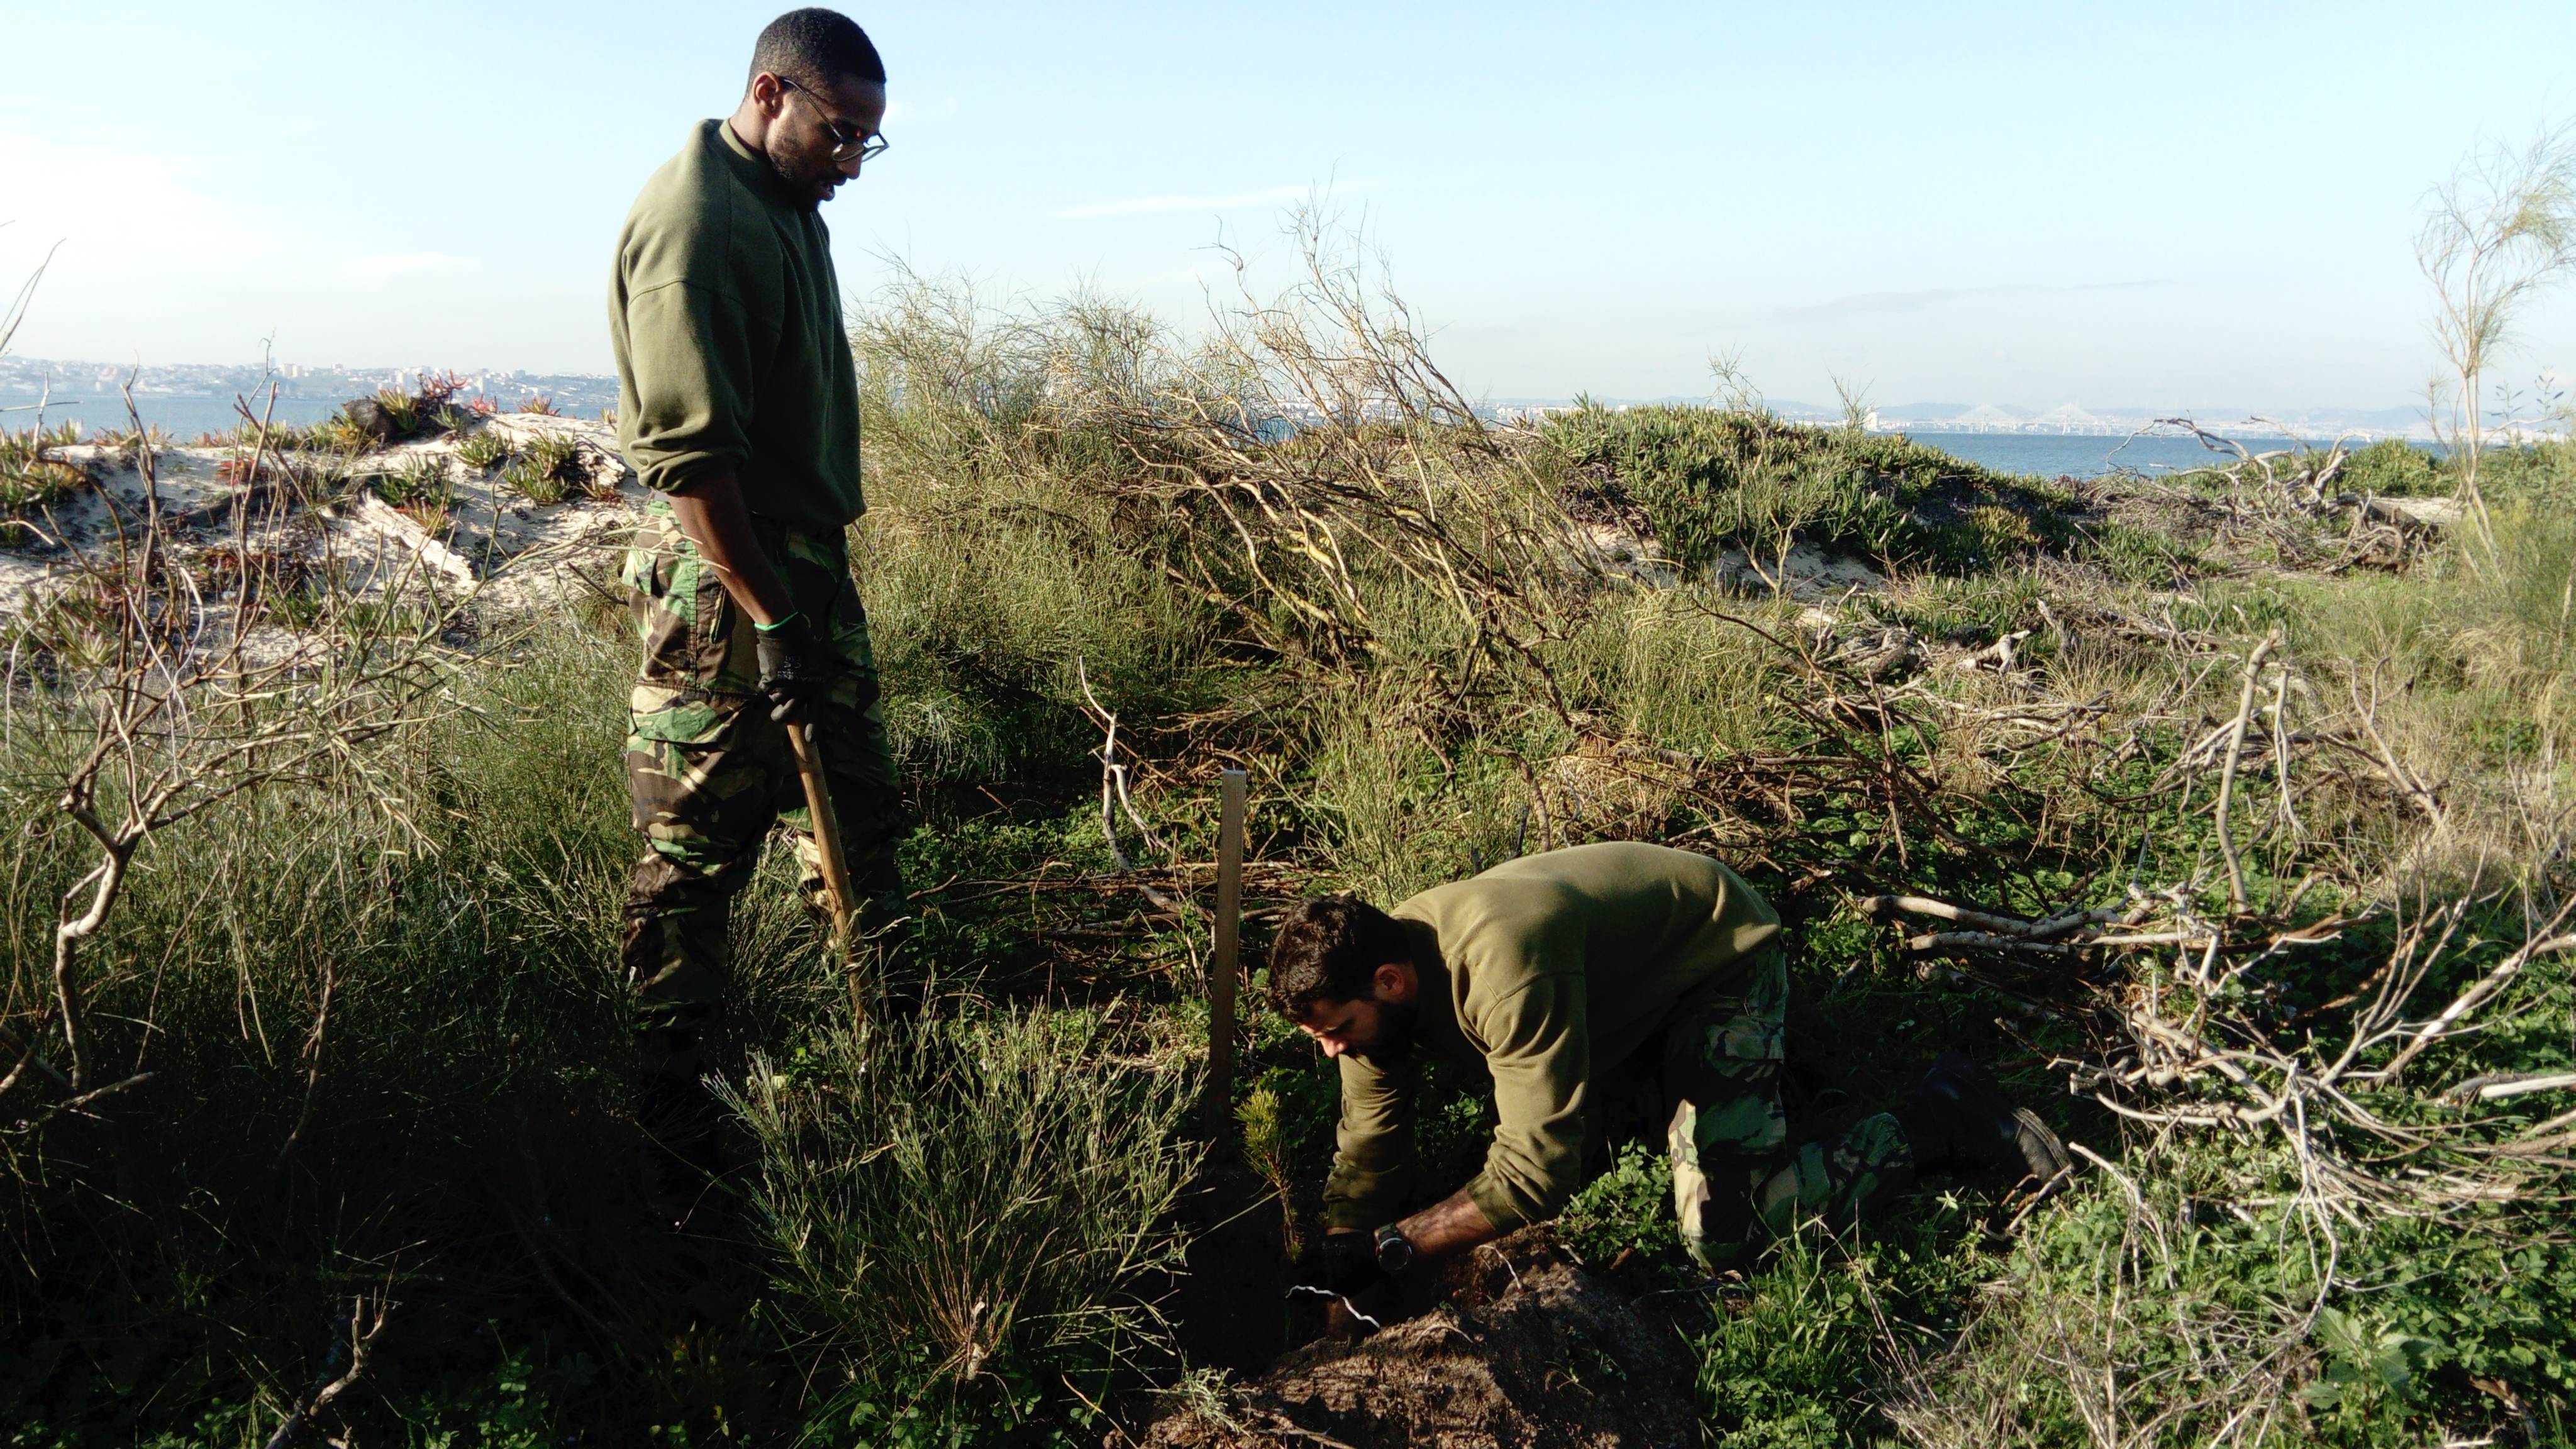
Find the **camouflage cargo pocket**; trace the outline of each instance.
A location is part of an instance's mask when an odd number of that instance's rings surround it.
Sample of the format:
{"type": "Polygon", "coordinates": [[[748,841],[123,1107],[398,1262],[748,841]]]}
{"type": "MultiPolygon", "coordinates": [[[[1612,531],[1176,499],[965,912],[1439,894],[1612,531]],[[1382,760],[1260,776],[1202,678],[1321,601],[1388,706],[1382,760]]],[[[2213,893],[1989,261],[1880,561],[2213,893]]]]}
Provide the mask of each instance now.
{"type": "Polygon", "coordinates": [[[746,668],[731,668],[737,611],[718,574],[680,529],[666,501],[650,501],[622,569],[643,650],[638,678],[677,687],[689,686],[748,694],[756,684],[746,668]]]}
{"type": "Polygon", "coordinates": [[[1711,997],[1676,1020],[1666,1033],[1663,1084],[1675,1114],[1668,1124],[1675,1155],[1761,1157],[1786,1145],[1787,1123],[1780,1093],[1787,994],[1785,956],[1774,947],[1755,955],[1735,995],[1711,997]]]}
{"type": "Polygon", "coordinates": [[[1701,1265],[1714,1269],[1730,1264],[1758,1210],[1753,1191],[1760,1164],[1787,1145],[1787,1123],[1781,1091],[1787,986],[1784,954],[1774,947],[1753,956],[1731,994],[1711,994],[1677,1015],[1666,1033],[1662,1081],[1670,1111],[1666,1134],[1677,1220],[1686,1248],[1701,1265]]]}
{"type": "Polygon", "coordinates": [[[756,702],[688,687],[675,688],[647,681],[637,683],[630,698],[630,730],[626,742],[626,762],[635,824],[655,851],[682,864],[710,870],[756,855],[758,842],[774,817],[774,799],[785,764],[769,757],[783,753],[756,702]]]}
{"type": "Polygon", "coordinates": [[[631,689],[626,753],[630,784],[636,791],[637,825],[650,833],[650,815],[673,806],[704,785],[707,774],[722,763],[741,706],[738,701],[716,698],[697,688],[669,686],[644,679],[631,689]]]}

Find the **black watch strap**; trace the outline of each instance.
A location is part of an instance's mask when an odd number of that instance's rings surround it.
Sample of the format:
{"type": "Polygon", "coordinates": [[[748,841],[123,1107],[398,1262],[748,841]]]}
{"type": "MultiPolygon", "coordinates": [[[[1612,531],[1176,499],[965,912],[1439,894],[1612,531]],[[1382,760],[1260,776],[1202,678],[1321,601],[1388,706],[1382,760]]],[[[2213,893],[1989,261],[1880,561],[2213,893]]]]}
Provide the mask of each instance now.
{"type": "Polygon", "coordinates": [[[1388,1223],[1378,1229],[1374,1241],[1374,1255],[1380,1269],[1391,1274],[1401,1273],[1412,1266],[1417,1256],[1414,1247],[1395,1223],[1388,1223]]]}

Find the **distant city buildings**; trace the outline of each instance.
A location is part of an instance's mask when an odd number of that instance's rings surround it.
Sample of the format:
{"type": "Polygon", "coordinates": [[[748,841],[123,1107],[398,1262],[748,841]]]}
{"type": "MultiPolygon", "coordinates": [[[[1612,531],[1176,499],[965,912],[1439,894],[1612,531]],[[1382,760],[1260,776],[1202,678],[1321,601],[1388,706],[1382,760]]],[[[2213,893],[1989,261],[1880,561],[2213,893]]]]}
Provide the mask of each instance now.
{"type": "MultiPolygon", "coordinates": [[[[2387,436],[2425,440],[2433,435],[2421,409],[2298,409],[2258,415],[2242,409],[2089,409],[2069,403],[2042,412],[1983,402],[1979,404],[1914,404],[1866,410],[1863,425],[1869,432],[1936,433],[2004,433],[2120,437],[2154,429],[2162,419],[2185,417],[2214,435],[2269,438],[2290,435],[2323,439],[2347,437],[2370,441],[2387,436]]],[[[1494,421],[1521,425],[1576,406],[1572,401],[1515,399],[1486,406],[1479,411],[1494,421]]],[[[1842,409],[1767,399],[1766,408],[1787,421],[1838,426],[1846,420],[1842,409]]],[[[1704,398],[1669,397],[1642,401],[1596,401],[1596,405],[1616,410],[1655,405],[1707,405],[1704,398]]]]}
{"type": "MultiPolygon", "coordinates": [[[[49,394],[58,400],[113,399],[128,385],[137,396],[257,400],[273,385],[279,398],[339,402],[388,389],[417,392],[423,377],[442,375],[439,369],[281,364],[267,370],[259,366],[177,365],[134,367],[92,362],[0,357],[0,394],[33,398],[49,394]]],[[[612,375],[530,373],[522,370],[486,370],[461,374],[461,399],[487,398],[505,410],[545,396],[562,412],[594,413],[615,403],[618,383],[612,375]]]]}
{"type": "MultiPolygon", "coordinates": [[[[1872,432],[2033,434],[2123,436],[2154,428],[2160,418],[2186,416],[2216,435],[2331,438],[2431,437],[2421,408],[2287,410],[2259,416],[2237,408],[2093,408],[2068,403],[2042,411],[1991,403],[1920,403],[1867,409],[1863,425],[1872,432]]],[[[411,392],[438,369],[280,364],[267,371],[256,365],[127,366],[90,362],[0,357],[0,397],[31,400],[49,394],[56,402],[113,402],[128,381],[139,398],[195,398],[227,403],[236,397],[255,404],[273,384],[280,399],[333,404],[388,388],[411,392]]],[[[485,398],[506,411],[543,396],[559,411],[594,416],[618,400],[614,376],[490,369],[461,373],[463,400],[485,398]]],[[[1494,421],[1521,425],[1575,406],[1572,400],[1516,398],[1486,403],[1478,412],[1494,421]]],[[[1765,406],[1789,421],[1833,426],[1845,422],[1843,409],[1774,399],[1765,406]]],[[[1600,401],[1612,409],[1663,404],[1707,405],[1707,398],[1600,401]]]]}

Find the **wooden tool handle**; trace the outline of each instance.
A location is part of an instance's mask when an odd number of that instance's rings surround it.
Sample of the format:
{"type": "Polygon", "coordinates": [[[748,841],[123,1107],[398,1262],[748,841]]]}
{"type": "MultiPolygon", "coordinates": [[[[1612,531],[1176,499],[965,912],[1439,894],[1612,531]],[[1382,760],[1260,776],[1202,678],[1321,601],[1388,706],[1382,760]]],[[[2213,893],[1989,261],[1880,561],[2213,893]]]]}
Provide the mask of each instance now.
{"type": "Polygon", "coordinates": [[[833,949],[846,965],[854,1024],[864,1020],[865,1015],[854,929],[855,900],[836,815],[818,751],[806,724],[794,721],[785,726],[797,762],[809,812],[812,837],[816,845],[832,925],[833,949]]]}

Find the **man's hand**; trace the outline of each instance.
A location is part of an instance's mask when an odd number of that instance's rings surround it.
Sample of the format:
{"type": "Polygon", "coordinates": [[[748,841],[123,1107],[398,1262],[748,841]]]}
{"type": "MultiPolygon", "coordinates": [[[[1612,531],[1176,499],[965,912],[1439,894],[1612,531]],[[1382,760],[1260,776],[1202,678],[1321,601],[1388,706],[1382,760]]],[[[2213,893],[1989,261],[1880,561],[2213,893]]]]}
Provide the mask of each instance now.
{"type": "Polygon", "coordinates": [[[1329,1232],[1303,1256],[1297,1266],[1299,1286],[1323,1290],[1342,1297],[1352,1296],[1374,1285],[1383,1278],[1369,1234],[1355,1231],[1329,1232]]]}
{"type": "Polygon", "coordinates": [[[808,619],[801,613],[792,613],[775,623],[755,626],[759,687],[772,703],[771,718],[786,725],[807,721],[835,672],[835,661],[823,650],[808,619]]]}
{"type": "Polygon", "coordinates": [[[1418,1257],[1425,1260],[1445,1258],[1503,1236],[1464,1188],[1401,1222],[1400,1229],[1418,1257]]]}

